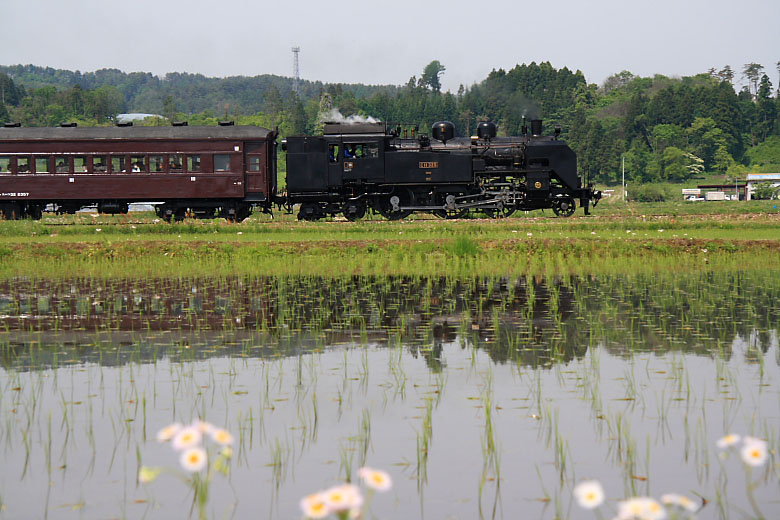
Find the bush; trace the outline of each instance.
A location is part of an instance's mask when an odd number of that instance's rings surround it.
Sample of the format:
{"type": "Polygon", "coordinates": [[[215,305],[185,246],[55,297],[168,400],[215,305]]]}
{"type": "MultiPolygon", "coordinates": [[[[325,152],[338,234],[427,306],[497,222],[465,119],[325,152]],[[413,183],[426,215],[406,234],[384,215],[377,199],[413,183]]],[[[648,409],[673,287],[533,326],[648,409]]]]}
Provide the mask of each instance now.
{"type": "Polygon", "coordinates": [[[628,198],[632,201],[643,202],[662,202],[668,200],[668,195],[664,186],[656,184],[637,184],[635,185],[629,185],[627,189],[628,198]]]}

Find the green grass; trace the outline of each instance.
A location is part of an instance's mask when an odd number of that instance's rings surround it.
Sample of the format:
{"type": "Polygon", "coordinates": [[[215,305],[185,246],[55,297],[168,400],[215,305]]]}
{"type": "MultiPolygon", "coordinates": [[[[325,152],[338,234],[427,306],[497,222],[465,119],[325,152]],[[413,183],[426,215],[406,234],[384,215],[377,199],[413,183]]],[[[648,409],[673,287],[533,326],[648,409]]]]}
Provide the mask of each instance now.
{"type": "MultiPolygon", "coordinates": [[[[780,213],[761,211],[745,214],[681,215],[654,214],[651,210],[659,205],[632,205],[643,212],[559,218],[524,216],[500,220],[468,219],[449,221],[422,218],[393,222],[377,219],[352,223],[339,221],[299,222],[291,216],[255,216],[240,225],[218,221],[190,221],[174,224],[160,223],[150,214],[133,214],[119,218],[86,214],[67,217],[47,217],[40,221],[0,221],[0,277],[30,276],[51,277],[88,275],[101,277],[240,274],[348,276],[355,275],[505,275],[547,273],[601,273],[677,269],[728,269],[752,266],[774,268],[780,248],[780,213]]],[[[766,210],[768,204],[757,204],[755,208],[766,210]]]]}

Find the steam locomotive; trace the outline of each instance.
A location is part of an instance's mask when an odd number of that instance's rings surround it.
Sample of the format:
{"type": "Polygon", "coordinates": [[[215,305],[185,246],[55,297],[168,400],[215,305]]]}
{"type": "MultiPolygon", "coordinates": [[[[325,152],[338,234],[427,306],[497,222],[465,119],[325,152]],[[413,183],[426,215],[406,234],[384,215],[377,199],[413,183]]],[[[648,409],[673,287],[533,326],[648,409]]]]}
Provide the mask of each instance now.
{"type": "Polygon", "coordinates": [[[391,220],[401,219],[415,212],[428,212],[443,218],[460,218],[473,209],[491,217],[507,217],[517,210],[552,209],[557,216],[572,216],[578,199],[587,215],[591,203],[596,206],[602,193],[584,185],[577,171],[576,156],[566,143],[558,139],[560,128],[551,136],[542,136],[542,120],[531,120],[530,133],[524,120],[521,137],[497,137],[497,126],[489,121],[478,124],[477,135],[471,138],[454,138],[454,124],[445,121],[434,124],[432,130],[433,141],[426,135],[401,135],[401,127],[388,131],[383,123],[325,124],[323,136],[300,136],[287,138],[282,145],[287,152],[287,193],[284,199],[288,208],[300,203],[299,219],[316,220],[329,215],[343,214],[348,220],[357,220],[372,210],[391,220]]]}
{"type": "Polygon", "coordinates": [[[551,208],[559,216],[573,215],[577,199],[587,215],[602,193],[584,185],[576,170],[576,155],[557,135],[543,137],[541,120],[531,120],[530,132],[524,123],[520,137],[497,137],[495,123],[480,122],[476,137],[455,139],[453,123],[441,122],[432,125],[432,141],[427,135],[399,128],[388,129],[385,123],[326,123],[323,136],[292,136],[281,143],[287,154],[286,192],[277,193],[277,132],[224,122],[214,127],[188,127],[184,122],[168,127],[133,127],[127,124],[111,128],[77,128],[74,123],[55,128],[24,128],[12,123],[0,128],[0,218],[40,218],[45,209],[68,214],[94,205],[102,213],[127,213],[130,203],[150,203],[164,220],[222,217],[239,222],[256,210],[270,212],[275,205],[291,211],[299,204],[299,219],[312,220],[340,214],[350,220],[361,219],[369,210],[395,221],[416,212],[428,212],[443,218],[458,218],[473,210],[491,217],[506,217],[515,211],[551,208]]]}

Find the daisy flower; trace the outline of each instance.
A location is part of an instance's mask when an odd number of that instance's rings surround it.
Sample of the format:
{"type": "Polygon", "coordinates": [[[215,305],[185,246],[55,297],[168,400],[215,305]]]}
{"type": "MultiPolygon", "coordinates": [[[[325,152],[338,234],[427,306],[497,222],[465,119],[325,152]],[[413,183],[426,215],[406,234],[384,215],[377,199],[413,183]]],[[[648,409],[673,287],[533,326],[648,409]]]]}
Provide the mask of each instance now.
{"type": "Polygon", "coordinates": [[[392,486],[392,479],[388,473],[380,470],[376,470],[368,467],[364,467],[358,470],[359,477],[363,480],[368,487],[381,492],[388,491],[392,486]]]}
{"type": "Polygon", "coordinates": [[[736,445],[740,440],[740,436],[736,434],[727,434],[716,442],[717,447],[720,449],[724,449],[736,445]]]}
{"type": "Polygon", "coordinates": [[[201,470],[206,466],[207,460],[207,455],[205,449],[198,447],[190,448],[183,451],[180,457],[180,463],[185,470],[192,472],[196,472],[201,470]]]}
{"type": "Polygon", "coordinates": [[[158,431],[156,437],[159,442],[165,442],[169,441],[181,430],[182,426],[180,423],[174,423],[158,431]]]}
{"type": "Polygon", "coordinates": [[[227,430],[215,428],[211,430],[210,435],[213,440],[219,444],[224,446],[229,445],[233,443],[233,437],[227,430]]]}
{"type": "Polygon", "coordinates": [[[671,494],[665,494],[661,496],[661,501],[664,505],[682,508],[690,512],[696,512],[700,506],[692,500],[683,495],[670,493],[671,494]]]}
{"type": "Polygon", "coordinates": [[[190,426],[180,430],[173,439],[173,447],[178,451],[185,450],[200,445],[202,438],[202,434],[199,429],[192,426],[190,426]]]}
{"type": "Polygon", "coordinates": [[[319,492],[307,496],[301,500],[300,505],[302,511],[305,517],[312,519],[318,519],[326,517],[330,512],[330,511],[326,502],[324,493],[319,493],[319,492]]]}
{"type": "Polygon", "coordinates": [[[587,509],[594,509],[603,503],[605,497],[603,489],[600,483],[594,480],[587,480],[578,484],[574,489],[573,493],[580,507],[587,509]]]}
{"type": "Polygon", "coordinates": [[[741,450],[741,455],[743,462],[754,467],[762,466],[766,462],[768,455],[767,443],[763,440],[751,437],[745,437],[743,446],[741,450]]]}
{"type": "Polygon", "coordinates": [[[355,486],[351,484],[346,484],[333,487],[324,492],[325,501],[330,511],[335,512],[345,511],[359,508],[363,502],[363,498],[359,489],[355,486]]]}

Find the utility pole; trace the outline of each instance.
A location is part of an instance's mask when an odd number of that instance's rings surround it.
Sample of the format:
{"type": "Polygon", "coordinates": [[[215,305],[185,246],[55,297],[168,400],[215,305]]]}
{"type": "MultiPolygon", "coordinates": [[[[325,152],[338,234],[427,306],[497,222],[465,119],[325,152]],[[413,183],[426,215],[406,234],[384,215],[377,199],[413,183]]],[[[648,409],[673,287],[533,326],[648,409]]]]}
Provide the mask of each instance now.
{"type": "Polygon", "coordinates": [[[622,156],[622,178],[623,196],[623,200],[625,203],[626,199],[626,195],[625,178],[625,158],[626,157],[622,156]]]}
{"type": "Polygon", "coordinates": [[[291,49],[294,55],[293,68],[293,91],[299,96],[299,83],[300,79],[299,64],[299,58],[300,46],[293,46],[291,49]]]}

